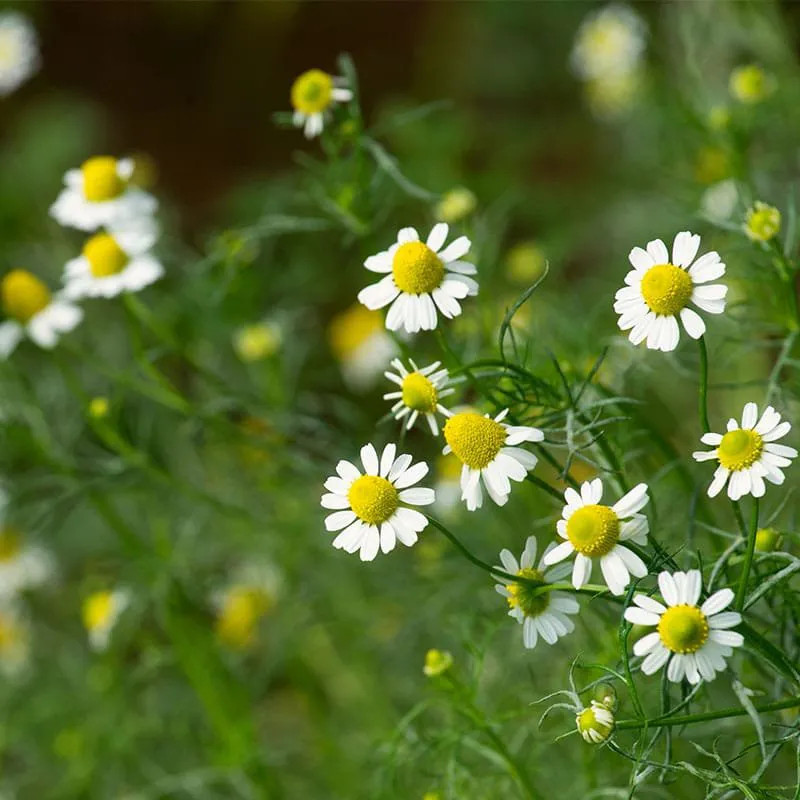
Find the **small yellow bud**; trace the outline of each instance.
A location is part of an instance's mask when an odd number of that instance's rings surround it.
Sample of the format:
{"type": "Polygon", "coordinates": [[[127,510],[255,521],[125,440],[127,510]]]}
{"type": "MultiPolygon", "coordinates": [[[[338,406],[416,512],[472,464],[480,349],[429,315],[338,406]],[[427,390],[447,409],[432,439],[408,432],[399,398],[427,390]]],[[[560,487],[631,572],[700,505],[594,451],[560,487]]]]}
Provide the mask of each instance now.
{"type": "Polygon", "coordinates": [[[611,684],[605,683],[600,683],[595,688],[593,692],[593,699],[604,706],[613,713],[617,710],[618,704],[618,698],[616,690],[611,684]]]}
{"type": "Polygon", "coordinates": [[[760,201],[756,201],[746,214],[744,229],[747,236],[751,241],[766,242],[772,239],[779,233],[781,225],[781,214],[778,209],[760,201]]]}
{"type": "Polygon", "coordinates": [[[108,398],[103,396],[98,396],[91,399],[88,408],[88,412],[91,417],[95,419],[103,419],[108,415],[110,408],[110,404],[108,398]]]}
{"type": "Polygon", "coordinates": [[[264,322],[244,327],[239,330],[234,339],[234,348],[241,361],[248,363],[262,360],[275,354],[279,349],[281,342],[281,332],[278,326],[269,322],[264,322]]]}
{"type": "Polygon", "coordinates": [[[591,705],[576,715],[576,726],[583,739],[588,743],[597,744],[605,742],[612,734],[615,722],[612,712],[602,703],[592,700],[591,705]]]}
{"type": "Polygon", "coordinates": [[[763,101],[774,91],[775,85],[774,78],[763,70],[759,65],[752,64],[738,67],[732,71],[729,81],[729,91],[734,98],[743,104],[754,104],[763,101]]]}
{"type": "Polygon", "coordinates": [[[756,550],[763,552],[772,552],[778,549],[782,544],[782,537],[779,531],[772,528],[762,528],[757,531],[755,545],[756,550]]]}
{"type": "Polygon", "coordinates": [[[445,194],[436,206],[435,211],[435,215],[437,220],[451,224],[458,222],[473,213],[477,205],[477,200],[474,194],[470,190],[463,187],[457,187],[445,193],[445,194]]]}
{"type": "Polygon", "coordinates": [[[450,669],[453,664],[453,656],[447,651],[442,651],[435,649],[430,649],[426,654],[423,669],[424,674],[428,677],[436,677],[441,675],[450,669]]]}

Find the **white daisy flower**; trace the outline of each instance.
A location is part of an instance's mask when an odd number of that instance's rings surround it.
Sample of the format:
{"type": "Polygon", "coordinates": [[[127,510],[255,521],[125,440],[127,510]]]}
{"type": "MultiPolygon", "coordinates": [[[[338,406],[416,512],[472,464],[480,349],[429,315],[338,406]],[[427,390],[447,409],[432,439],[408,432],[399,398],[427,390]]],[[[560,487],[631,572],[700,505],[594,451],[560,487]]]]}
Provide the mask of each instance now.
{"type": "Polygon", "coordinates": [[[42,586],[52,578],[55,572],[54,560],[50,552],[39,546],[25,543],[18,531],[8,526],[3,526],[0,530],[0,596],[10,597],[24,591],[42,586]]]}
{"type": "Polygon", "coordinates": [[[406,420],[405,426],[407,430],[412,427],[420,415],[424,415],[434,436],[438,436],[437,412],[447,416],[447,409],[440,404],[440,399],[453,394],[454,390],[447,387],[449,377],[447,369],[439,369],[441,362],[435,362],[421,369],[410,359],[411,371],[407,370],[400,359],[394,359],[391,363],[397,372],[385,371],[386,378],[399,386],[401,390],[384,394],[383,399],[397,401],[390,409],[396,420],[406,420]]]}
{"type": "Polygon", "coordinates": [[[50,349],[54,347],[61,335],[74,329],[83,319],[83,311],[59,295],[53,296],[43,282],[28,271],[17,269],[6,274],[0,283],[0,306],[9,319],[0,324],[0,358],[8,358],[23,338],[27,337],[41,348],[50,349]]]}
{"type": "MultiPolygon", "coordinates": [[[[523,640],[525,648],[534,649],[540,636],[549,645],[574,630],[574,624],[568,616],[579,613],[578,601],[567,593],[554,590],[538,593],[527,583],[503,580],[495,586],[495,590],[506,599],[509,607],[509,614],[523,626],[523,640]]],[[[534,536],[529,536],[519,562],[507,548],[500,552],[501,568],[511,575],[544,583],[555,583],[568,573],[561,566],[546,571],[544,557],[536,567],[537,541],[534,536]]]]}
{"type": "Polygon", "coordinates": [[[80,299],[86,297],[99,297],[110,298],[125,292],[137,292],[160,279],[164,273],[163,266],[150,252],[157,235],[154,226],[135,227],[93,234],[84,244],[82,255],[69,261],[65,266],[65,296],[71,299],[80,299]]]}
{"type": "Polygon", "coordinates": [[[9,95],[39,69],[40,61],[36,31],[26,17],[18,13],[9,11],[0,14],[0,96],[9,95]]]}
{"type": "Polygon", "coordinates": [[[322,495],[321,506],[335,511],[325,519],[326,531],[341,531],[332,543],[334,547],[353,553],[358,550],[362,561],[372,561],[380,550],[387,554],[394,549],[397,540],[409,547],[416,543],[419,534],[428,524],[427,517],[406,505],[425,506],[435,502],[434,489],[417,487],[411,488],[428,473],[428,465],[422,462],[412,465],[412,456],[405,454],[396,457],[396,444],[387,444],[379,460],[375,447],[369,444],[361,448],[360,454],[365,474],[347,460],[340,460],[336,468],[338,474],[327,479],[324,484],[329,493],[322,495]]]}
{"type": "Polygon", "coordinates": [[[590,14],[583,22],[577,34],[571,57],[573,68],[578,76],[583,79],[602,79],[630,72],[636,67],[642,56],[645,46],[646,28],[641,18],[628,6],[619,4],[612,4],[590,14]]]}
{"type": "Polygon", "coordinates": [[[612,506],[600,505],[604,488],[600,478],[581,484],[580,494],[570,487],[565,490],[566,504],[557,525],[558,534],[564,541],[545,556],[546,563],[555,564],[575,554],[572,576],[573,586],[578,590],[590,580],[594,559],[599,560],[604,580],[613,594],[620,596],[631,581],[631,575],[640,578],[648,574],[647,567],[638,555],[619,542],[633,541],[640,545],[646,545],[649,526],[646,516],[638,512],[648,503],[647,486],[644,482],[637,485],[612,506]]]}
{"type": "Polygon", "coordinates": [[[689,336],[697,340],[704,334],[706,327],[700,315],[687,305],[691,303],[708,313],[719,314],[724,313],[727,288],[724,284],[701,285],[720,278],[726,271],[718,252],[712,251],[695,260],[701,238],[687,231],[677,233],[673,245],[672,262],[663,240],[657,239],[649,242],[646,250],[635,246],[628,256],[634,269],[625,276],[626,286],[617,292],[614,309],[620,316],[618,323],[620,330],[630,330],[629,340],[637,345],[646,339],[647,347],[665,352],[675,350],[679,340],[678,316],[689,336]]]}
{"type": "Polygon", "coordinates": [[[615,724],[614,714],[604,703],[592,700],[589,706],[581,710],[576,716],[576,727],[585,742],[592,744],[600,744],[606,741],[613,732],[615,724]]]}
{"type": "Polygon", "coordinates": [[[526,426],[511,426],[502,422],[508,413],[507,408],[493,419],[487,415],[483,416],[476,412],[468,411],[451,414],[446,421],[443,432],[447,444],[443,451],[444,455],[453,452],[462,463],[461,480],[462,498],[471,512],[480,508],[483,502],[481,479],[491,499],[499,506],[505,505],[511,490],[510,479],[519,482],[524,480],[528,471],[534,468],[538,460],[536,456],[517,446],[525,442],[539,442],[544,440],[544,433],[537,428],[526,426]]]}
{"type": "Polygon", "coordinates": [[[742,416],[741,428],[733,417],[728,421],[726,434],[706,433],[701,438],[701,442],[716,449],[709,451],[699,451],[692,453],[696,461],[718,460],[719,464],[708,490],[708,497],[715,497],[728,484],[728,496],[734,501],[748,494],[758,497],[765,495],[765,480],[779,486],[786,480],[783,471],[799,453],[796,449],[776,442],[790,433],[791,425],[788,421],[781,422],[781,415],[771,406],[767,407],[759,419],[757,404],[750,402],[745,405],[742,416]]]}
{"type": "Polygon", "coordinates": [[[84,162],[80,169],[70,169],[65,175],[66,186],[50,209],[50,215],[61,225],[91,232],[101,227],[113,228],[120,225],[127,225],[153,214],[157,207],[157,200],[151,195],[137,187],[130,181],[134,171],[134,160],[129,158],[117,159],[107,156],[96,156],[84,162]]]}
{"type": "Polygon", "coordinates": [[[112,632],[122,614],[129,605],[131,598],[129,590],[125,589],[97,591],[88,596],[84,601],[82,609],[83,622],[88,635],[90,646],[97,651],[104,651],[108,646],[112,632]]]}
{"type": "Polygon", "coordinates": [[[667,676],[670,681],[679,682],[685,677],[692,684],[713,680],[717,672],[722,672],[726,667],[725,661],[732,653],[732,648],[743,645],[743,635],[729,629],[739,625],[742,619],[740,613],[722,611],[734,600],[734,592],[727,588],[714,593],[699,608],[702,580],[700,570],[691,570],[687,572],[660,572],[658,582],[665,605],[646,595],[636,594],[632,601],[637,605],[628,607],[624,614],[625,619],[634,624],[657,627],[657,631],[646,635],[635,643],[633,649],[635,656],[646,656],[641,666],[642,673],[652,675],[668,661],[667,676]]]}
{"type": "Polygon", "coordinates": [[[388,273],[382,280],[363,289],[357,297],[368,309],[379,309],[391,304],[386,317],[386,327],[390,330],[397,330],[403,326],[408,333],[435,329],[437,324],[437,307],[448,320],[461,314],[459,300],[478,293],[478,284],[471,276],[478,272],[472,263],[460,260],[470,249],[471,241],[463,235],[443,249],[449,230],[447,223],[438,223],[433,228],[425,244],[421,242],[417,231],[410,227],[400,230],[395,244],[388,250],[369,257],[363,265],[369,270],[378,273],[388,273]]]}
{"type": "Polygon", "coordinates": [[[312,69],[299,76],[294,82],[291,88],[291,103],[294,109],[293,122],[294,126],[304,128],[304,136],[309,139],[318,135],[323,131],[325,119],[334,104],[348,102],[352,99],[353,93],[348,87],[346,79],[332,76],[318,69],[312,69]]]}

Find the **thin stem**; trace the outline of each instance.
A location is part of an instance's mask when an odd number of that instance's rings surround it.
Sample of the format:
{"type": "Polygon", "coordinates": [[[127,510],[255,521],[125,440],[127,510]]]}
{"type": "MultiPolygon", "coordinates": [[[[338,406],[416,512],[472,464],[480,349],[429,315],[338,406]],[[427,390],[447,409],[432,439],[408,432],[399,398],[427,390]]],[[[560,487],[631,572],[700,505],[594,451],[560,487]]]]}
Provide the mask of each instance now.
{"type": "Polygon", "coordinates": [[[700,354],[699,410],[701,422],[704,434],[710,432],[710,426],[708,416],[707,396],[708,392],[708,358],[704,335],[697,340],[700,354]]]}
{"type": "Polygon", "coordinates": [[[744,607],[746,592],[754,554],[757,530],[758,530],[759,502],[758,498],[753,497],[753,503],[750,530],[744,564],[736,598],[736,609],[741,612],[744,607]]]}

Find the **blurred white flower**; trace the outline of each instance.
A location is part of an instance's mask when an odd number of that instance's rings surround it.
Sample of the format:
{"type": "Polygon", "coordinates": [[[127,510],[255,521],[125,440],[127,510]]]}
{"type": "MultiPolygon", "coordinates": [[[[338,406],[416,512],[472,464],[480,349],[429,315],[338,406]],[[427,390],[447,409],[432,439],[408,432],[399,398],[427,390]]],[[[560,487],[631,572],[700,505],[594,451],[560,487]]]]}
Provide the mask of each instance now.
{"type": "Polygon", "coordinates": [[[318,69],[312,69],[299,76],[294,82],[291,88],[291,103],[293,107],[293,125],[304,128],[304,135],[309,139],[318,135],[323,131],[326,116],[334,104],[351,101],[353,94],[344,78],[332,76],[318,69]]]}
{"type": "Polygon", "coordinates": [[[578,76],[585,80],[605,78],[629,72],[636,67],[642,56],[645,46],[646,28],[641,18],[628,6],[620,4],[612,4],[590,14],[583,22],[577,34],[571,58],[573,68],[578,76]]]}
{"type": "Polygon", "coordinates": [[[111,635],[120,617],[130,603],[131,595],[128,589],[120,589],[96,591],[85,598],[82,609],[82,618],[92,649],[99,651],[105,650],[108,646],[111,635]]]}
{"type": "Polygon", "coordinates": [[[437,412],[446,416],[447,410],[440,402],[441,398],[449,396],[455,391],[448,387],[448,370],[439,368],[442,362],[435,362],[421,369],[410,359],[411,371],[407,370],[400,359],[394,359],[391,364],[397,372],[385,371],[386,378],[399,386],[401,390],[384,394],[383,399],[398,401],[392,406],[391,411],[396,420],[404,420],[406,429],[410,429],[420,415],[424,415],[434,436],[438,436],[437,412]]]}
{"type": "Polygon", "coordinates": [[[26,615],[14,601],[7,597],[0,599],[0,670],[6,677],[11,678],[19,675],[27,664],[30,653],[30,625],[26,615]]]}
{"type": "Polygon", "coordinates": [[[16,12],[9,11],[0,13],[0,96],[9,95],[38,70],[40,63],[37,34],[27,17],[16,12]]]}
{"type": "Polygon", "coordinates": [[[55,572],[55,565],[52,553],[38,545],[26,543],[22,535],[14,528],[4,525],[0,529],[0,596],[12,597],[18,593],[44,585],[51,580],[55,572]]]}
{"type": "Polygon", "coordinates": [[[701,199],[701,209],[704,215],[711,221],[717,223],[725,222],[730,219],[736,209],[738,202],[738,192],[735,179],[726,179],[709,186],[704,192],[701,199]]]}

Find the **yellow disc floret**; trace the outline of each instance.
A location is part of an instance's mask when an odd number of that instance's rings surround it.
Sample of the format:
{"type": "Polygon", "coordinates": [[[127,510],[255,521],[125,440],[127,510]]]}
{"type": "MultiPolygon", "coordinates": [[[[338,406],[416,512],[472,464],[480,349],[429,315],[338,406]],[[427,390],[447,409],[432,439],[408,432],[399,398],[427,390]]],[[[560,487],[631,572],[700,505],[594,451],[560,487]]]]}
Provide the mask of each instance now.
{"type": "Polygon", "coordinates": [[[105,202],[119,197],[124,191],[127,183],[119,176],[117,160],[112,157],[104,156],[98,156],[89,159],[82,165],[81,169],[83,180],[83,192],[86,199],[91,202],[105,202]]]}
{"type": "Polygon", "coordinates": [[[659,315],[673,316],[679,313],[689,302],[693,289],[693,282],[687,271],[672,264],[661,264],[651,267],[645,274],[641,282],[642,295],[650,310],[659,315]]]}
{"type": "Polygon", "coordinates": [[[315,114],[324,112],[331,104],[334,86],[332,77],[319,69],[313,69],[304,73],[296,79],[291,88],[291,102],[294,109],[305,114],[315,114]]]}
{"type": "Polygon", "coordinates": [[[91,632],[107,626],[114,613],[115,601],[114,593],[107,590],[96,592],[87,597],[83,604],[82,615],[84,625],[87,630],[91,632]]]}
{"type": "Polygon", "coordinates": [[[748,210],[744,229],[747,236],[753,241],[767,242],[776,236],[780,230],[781,224],[781,214],[778,209],[762,202],[758,201],[748,210]]]}
{"type": "MultiPolygon", "coordinates": [[[[526,582],[508,584],[507,588],[509,595],[507,601],[510,608],[520,608],[524,615],[528,617],[536,617],[543,613],[550,604],[550,592],[536,593],[536,587],[526,582]]],[[[531,568],[523,568],[515,574],[529,581],[544,583],[544,577],[541,571],[531,568]]]]}
{"type": "Polygon", "coordinates": [[[438,399],[437,389],[429,379],[418,372],[414,372],[404,377],[402,385],[402,401],[405,406],[421,413],[432,413],[436,410],[438,399]]]}
{"type": "Polygon", "coordinates": [[[707,618],[698,607],[684,604],[668,608],[660,618],[657,629],[660,638],[665,647],[674,653],[684,654],[693,653],[700,649],[708,639],[709,629],[707,618]]]}
{"type": "Polygon", "coordinates": [[[399,504],[398,492],[390,482],[384,478],[370,475],[365,475],[356,479],[351,486],[347,496],[352,510],[362,521],[370,525],[378,525],[388,520],[395,512],[399,504]]]}
{"type": "Polygon", "coordinates": [[[4,312],[9,316],[24,324],[28,323],[31,319],[47,307],[51,301],[50,291],[42,281],[28,271],[18,269],[10,272],[4,277],[0,286],[0,297],[4,312]]]}
{"type": "Polygon", "coordinates": [[[444,436],[449,446],[462,463],[475,470],[483,469],[491,463],[504,445],[507,435],[505,427],[499,423],[475,412],[464,412],[453,415],[445,422],[444,436]]]}
{"type": "Polygon", "coordinates": [[[13,560],[20,554],[22,547],[22,541],[18,531],[12,528],[6,526],[0,530],[0,562],[8,562],[13,560]]]}
{"type": "Polygon", "coordinates": [[[718,447],[718,458],[721,465],[727,469],[733,471],[743,470],[751,466],[758,460],[762,452],[764,444],[763,439],[755,430],[745,429],[738,429],[729,432],[724,435],[718,447]]]}
{"type": "Polygon", "coordinates": [[[129,258],[112,236],[106,233],[98,233],[88,239],[83,248],[83,254],[89,263],[92,276],[99,278],[107,277],[117,274],[122,271],[129,262],[129,258]]]}
{"type": "Polygon", "coordinates": [[[576,510],[567,521],[567,537],[577,552],[589,557],[601,557],[610,552],[618,542],[620,530],[620,521],[616,514],[611,508],[601,505],[586,505],[576,510]]]}
{"type": "Polygon", "coordinates": [[[419,294],[428,293],[439,287],[445,274],[444,266],[440,258],[424,243],[417,241],[412,241],[401,245],[394,254],[392,266],[394,282],[401,291],[408,294],[419,294]]]}

